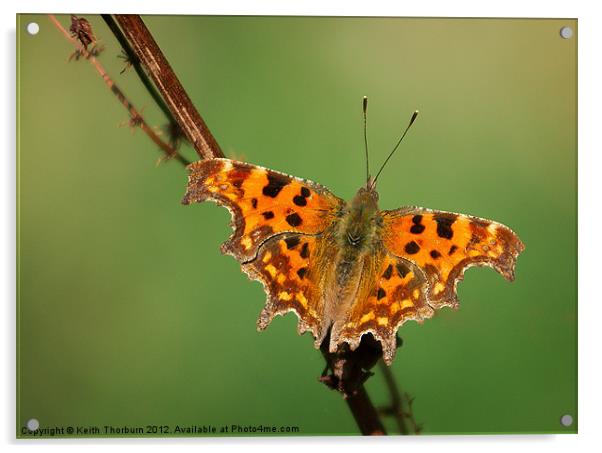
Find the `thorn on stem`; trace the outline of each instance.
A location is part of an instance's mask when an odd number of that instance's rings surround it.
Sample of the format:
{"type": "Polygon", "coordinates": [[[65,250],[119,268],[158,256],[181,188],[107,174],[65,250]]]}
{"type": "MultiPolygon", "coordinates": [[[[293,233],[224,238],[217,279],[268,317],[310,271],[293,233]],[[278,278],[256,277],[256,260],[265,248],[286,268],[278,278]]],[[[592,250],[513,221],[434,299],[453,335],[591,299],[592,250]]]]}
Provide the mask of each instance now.
{"type": "Polygon", "coordinates": [[[89,50],[84,51],[77,49],[69,56],[68,61],[72,61],[73,60],[77,61],[83,58],[88,59],[92,57],[97,57],[105,50],[105,46],[101,44],[96,44],[89,50]]]}
{"type": "Polygon", "coordinates": [[[159,157],[156,162],[156,167],[157,167],[162,164],[167,162],[173,158],[175,157],[176,153],[174,152],[170,154],[165,154],[159,157]]]}
{"type": "Polygon", "coordinates": [[[132,56],[122,49],[120,54],[116,57],[124,61],[124,68],[120,71],[120,75],[131,69],[136,62],[135,57],[132,56]]]}
{"type": "Polygon", "coordinates": [[[182,143],[186,138],[184,133],[180,127],[174,120],[164,126],[164,130],[165,130],[168,138],[168,142],[173,149],[175,150],[179,149],[182,143]]]}
{"type": "Polygon", "coordinates": [[[136,128],[140,128],[144,123],[144,119],[141,113],[135,111],[130,113],[130,117],[126,120],[119,123],[119,127],[128,126],[133,134],[136,128]]]}

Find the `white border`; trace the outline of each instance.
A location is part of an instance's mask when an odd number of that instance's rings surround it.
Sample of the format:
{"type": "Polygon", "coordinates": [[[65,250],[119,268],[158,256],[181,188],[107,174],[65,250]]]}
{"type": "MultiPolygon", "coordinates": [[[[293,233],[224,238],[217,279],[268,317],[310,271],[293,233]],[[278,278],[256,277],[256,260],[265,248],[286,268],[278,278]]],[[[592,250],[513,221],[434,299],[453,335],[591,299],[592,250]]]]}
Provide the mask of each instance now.
{"type": "Polygon", "coordinates": [[[587,1],[564,1],[552,0],[544,2],[508,0],[503,2],[486,2],[457,0],[452,2],[427,0],[410,2],[394,2],[383,0],[358,1],[354,0],[306,0],[302,1],[262,0],[232,0],[191,2],[184,0],[171,0],[167,2],[138,2],[131,0],[84,1],[80,0],[45,1],[25,0],[19,2],[18,12],[92,13],[96,14],[105,12],[120,13],[155,14],[196,14],[239,15],[298,15],[321,16],[330,15],[345,16],[413,16],[464,17],[541,17],[574,18],[581,12],[593,10],[587,1]],[[51,4],[57,9],[48,11],[51,4]]]}
{"type": "MultiPolygon", "coordinates": [[[[521,446],[533,451],[549,452],[588,449],[601,444],[598,424],[602,407],[599,389],[602,379],[599,352],[602,301],[597,290],[598,263],[602,257],[602,221],[600,213],[600,154],[602,150],[599,107],[602,103],[600,84],[602,73],[600,64],[602,19],[593,0],[571,0],[546,2],[507,0],[494,2],[458,0],[389,2],[382,0],[359,1],[311,0],[300,1],[268,0],[228,0],[200,1],[193,4],[183,0],[170,0],[166,2],[137,2],[133,0],[70,0],[60,1],[23,0],[10,4],[5,0],[1,3],[2,43],[2,87],[1,130],[5,145],[0,166],[2,174],[0,206],[4,221],[0,223],[0,244],[2,255],[0,274],[4,296],[2,305],[4,309],[1,386],[4,406],[0,411],[0,441],[9,449],[32,450],[42,444],[44,449],[59,451],[84,448],[145,451],[177,447],[197,450],[224,446],[281,452],[283,448],[304,451],[321,447],[353,449],[411,449],[415,451],[436,451],[444,448],[447,452],[502,451],[521,446]],[[419,438],[394,438],[372,439],[354,438],[203,439],[105,440],[14,441],[15,363],[15,61],[15,16],[17,12],[39,12],[185,14],[397,16],[476,17],[562,17],[579,19],[579,222],[579,434],[548,436],[427,436],[419,438]]],[[[574,263],[553,263],[554,266],[572,266],[574,263]]]]}

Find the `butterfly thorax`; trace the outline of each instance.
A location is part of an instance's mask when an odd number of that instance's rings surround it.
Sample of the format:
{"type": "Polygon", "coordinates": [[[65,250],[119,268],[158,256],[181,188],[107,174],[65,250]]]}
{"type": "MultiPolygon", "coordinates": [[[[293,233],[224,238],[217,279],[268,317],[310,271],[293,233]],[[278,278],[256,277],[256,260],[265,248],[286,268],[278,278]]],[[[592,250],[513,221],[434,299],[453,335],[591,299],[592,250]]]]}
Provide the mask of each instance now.
{"type": "Polygon", "coordinates": [[[338,230],[338,242],[341,249],[347,254],[355,255],[366,251],[372,246],[374,237],[382,223],[378,207],[378,194],[374,189],[362,187],[358,191],[354,198],[348,203],[341,219],[338,230]]]}
{"type": "Polygon", "coordinates": [[[335,232],[335,236],[339,252],[337,257],[335,270],[337,291],[342,294],[355,292],[354,288],[349,287],[349,283],[358,279],[354,278],[361,272],[363,257],[368,254],[373,254],[379,243],[379,232],[382,225],[382,220],[378,206],[378,194],[373,188],[361,187],[351,201],[347,203],[335,232]]]}

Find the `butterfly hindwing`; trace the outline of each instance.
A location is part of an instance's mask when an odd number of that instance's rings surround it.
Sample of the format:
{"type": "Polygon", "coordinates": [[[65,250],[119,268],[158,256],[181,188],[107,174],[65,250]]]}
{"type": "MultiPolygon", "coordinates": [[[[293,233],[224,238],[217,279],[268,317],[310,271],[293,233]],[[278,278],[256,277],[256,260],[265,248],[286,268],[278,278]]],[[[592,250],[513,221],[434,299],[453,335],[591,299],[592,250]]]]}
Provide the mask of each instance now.
{"type": "Polygon", "coordinates": [[[456,291],[457,282],[462,279],[464,271],[471,266],[491,266],[509,280],[514,280],[514,269],[517,256],[525,248],[517,235],[504,225],[485,219],[447,212],[409,207],[393,211],[381,211],[383,226],[381,232],[382,249],[377,249],[364,257],[363,270],[356,300],[343,321],[334,325],[330,344],[333,350],[342,342],[347,342],[353,350],[357,347],[363,334],[370,333],[382,344],[384,361],[391,365],[396,349],[396,332],[403,323],[410,320],[421,321],[433,316],[436,309],[446,306],[456,307],[458,303],[456,291]]]}
{"type": "Polygon", "coordinates": [[[325,303],[323,291],[324,280],[331,272],[334,251],[327,243],[328,239],[321,235],[288,234],[288,233],[270,239],[261,245],[257,258],[242,265],[242,269],[252,278],[262,282],[268,297],[257,323],[259,330],[264,330],[276,315],[283,315],[290,311],[295,312],[299,319],[298,332],[311,331],[318,343],[325,337],[327,326],[323,324],[325,303]]]}
{"type": "Polygon", "coordinates": [[[322,232],[332,223],[333,217],[344,203],[325,188],[315,183],[257,166],[227,159],[211,159],[193,163],[188,167],[190,172],[187,190],[182,202],[186,204],[208,200],[214,201],[228,208],[233,216],[232,225],[235,231],[228,241],[223,244],[222,251],[236,257],[239,261],[244,262],[254,258],[260,245],[267,239],[275,235],[287,232],[295,232],[307,234],[317,234],[322,232]]]}
{"type": "Polygon", "coordinates": [[[427,277],[429,287],[427,296],[430,305],[435,308],[446,306],[456,307],[458,303],[456,291],[457,282],[462,279],[465,269],[472,266],[490,266],[511,282],[514,278],[514,270],[517,256],[524,250],[524,245],[511,229],[499,223],[476,217],[448,212],[412,207],[407,207],[392,211],[382,211],[384,225],[382,235],[383,243],[389,252],[414,263],[422,269],[427,277]]]}
{"type": "Polygon", "coordinates": [[[410,320],[421,321],[433,316],[434,310],[428,305],[427,294],[428,285],[426,275],[419,267],[411,262],[382,250],[372,255],[367,255],[364,259],[363,271],[357,298],[343,322],[334,326],[331,341],[331,349],[335,349],[340,342],[347,342],[353,350],[358,346],[362,335],[369,332],[382,344],[384,361],[390,365],[394,357],[396,349],[396,332],[401,325],[410,320]]]}

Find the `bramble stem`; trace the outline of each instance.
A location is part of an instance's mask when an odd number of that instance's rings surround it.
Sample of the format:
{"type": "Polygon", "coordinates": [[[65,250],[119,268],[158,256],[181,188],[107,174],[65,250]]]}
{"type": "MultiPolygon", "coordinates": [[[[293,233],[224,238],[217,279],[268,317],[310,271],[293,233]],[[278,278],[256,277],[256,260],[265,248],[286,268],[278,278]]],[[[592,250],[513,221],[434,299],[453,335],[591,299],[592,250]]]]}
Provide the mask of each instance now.
{"type": "Polygon", "coordinates": [[[367,435],[387,435],[377,411],[364,387],[364,383],[372,374],[371,370],[382,358],[382,348],[372,335],[367,335],[363,337],[358,347],[352,351],[347,344],[340,345],[335,352],[329,352],[330,334],[324,340],[320,348],[327,365],[321,376],[320,381],[331,389],[339,392],[345,400],[362,434],[367,435]]]}
{"type": "Polygon", "coordinates": [[[169,109],[189,141],[195,149],[200,158],[212,158],[225,157],[215,139],[195,107],[157,44],[139,15],[115,15],[115,19],[119,24],[136,55],[147,71],[166,103],[169,109]]]}
{"type": "Polygon", "coordinates": [[[363,435],[386,435],[386,432],[382,424],[374,406],[371,401],[364,386],[361,386],[354,395],[346,398],[346,402],[356,421],[360,430],[363,435]]]}

